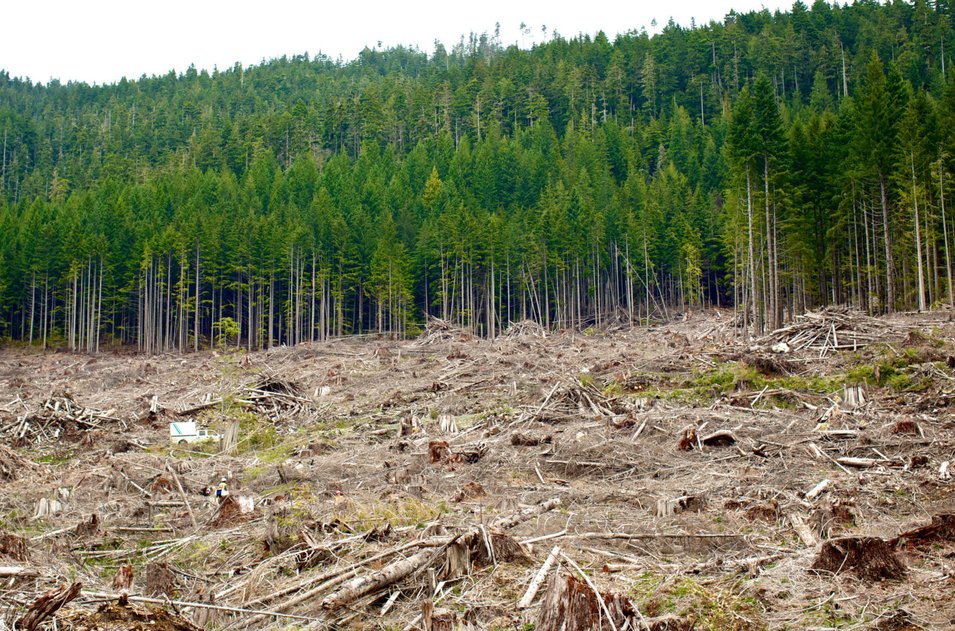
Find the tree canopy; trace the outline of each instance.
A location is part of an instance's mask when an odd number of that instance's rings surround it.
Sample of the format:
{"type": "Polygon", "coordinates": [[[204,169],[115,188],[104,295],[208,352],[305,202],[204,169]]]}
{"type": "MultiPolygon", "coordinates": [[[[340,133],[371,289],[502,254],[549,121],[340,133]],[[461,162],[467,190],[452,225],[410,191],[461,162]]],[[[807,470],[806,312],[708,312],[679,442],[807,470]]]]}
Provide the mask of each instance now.
{"type": "Polygon", "coordinates": [[[409,48],[367,49],[350,62],[300,55],[211,73],[194,69],[100,86],[53,82],[42,86],[0,71],[0,337],[95,352],[102,345],[131,344],[146,352],[224,345],[258,348],[362,332],[411,333],[433,315],[490,336],[526,317],[549,327],[586,326],[624,317],[635,323],[682,309],[714,305],[739,310],[751,331],[770,329],[808,307],[846,302],[874,312],[952,302],[950,181],[955,165],[955,90],[945,51],[954,51],[949,0],[831,5],[821,0],[783,12],[730,13],[720,22],[686,28],[670,22],[660,33],[561,37],[524,50],[477,33],[429,53],[409,48]]]}

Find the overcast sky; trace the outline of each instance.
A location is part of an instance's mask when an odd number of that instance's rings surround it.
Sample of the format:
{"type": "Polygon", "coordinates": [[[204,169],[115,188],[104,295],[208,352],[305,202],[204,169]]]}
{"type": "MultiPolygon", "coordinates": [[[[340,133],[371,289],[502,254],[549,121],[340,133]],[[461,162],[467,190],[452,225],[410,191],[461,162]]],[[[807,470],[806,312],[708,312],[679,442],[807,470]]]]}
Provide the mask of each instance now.
{"type": "Polygon", "coordinates": [[[731,8],[739,12],[763,8],[789,10],[793,0],[694,0],[603,2],[565,2],[558,0],[472,0],[464,2],[353,0],[315,0],[311,2],[287,0],[9,0],[2,9],[3,26],[0,30],[0,68],[13,75],[45,83],[52,78],[103,84],[129,78],[186,70],[191,63],[200,69],[228,68],[239,62],[246,66],[279,56],[321,52],[333,58],[353,59],[364,46],[412,45],[431,53],[436,39],[450,48],[462,34],[492,32],[500,22],[502,43],[527,46],[549,38],[554,29],[565,37],[602,30],[612,39],[616,33],[645,28],[653,34],[672,17],[678,24],[689,25],[692,17],[699,23],[722,19],[731,8]],[[518,26],[523,22],[531,29],[531,36],[522,35],[518,26]],[[542,36],[541,27],[547,26],[547,36],[542,36]]]}

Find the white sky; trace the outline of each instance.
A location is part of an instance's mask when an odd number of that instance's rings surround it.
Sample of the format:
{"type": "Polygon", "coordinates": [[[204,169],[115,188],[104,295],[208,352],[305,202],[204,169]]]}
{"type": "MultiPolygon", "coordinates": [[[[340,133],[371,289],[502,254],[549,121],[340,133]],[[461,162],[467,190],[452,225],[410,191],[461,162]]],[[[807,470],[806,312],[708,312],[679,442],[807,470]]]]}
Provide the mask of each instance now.
{"type": "Polygon", "coordinates": [[[246,66],[279,56],[321,52],[333,58],[353,59],[364,46],[413,45],[430,54],[437,38],[449,49],[463,34],[492,32],[499,21],[503,44],[518,43],[524,46],[549,38],[554,28],[564,37],[603,30],[611,40],[617,33],[646,28],[651,34],[664,26],[670,18],[687,27],[692,17],[700,24],[722,19],[731,8],[739,12],[763,8],[789,10],[794,0],[702,0],[573,2],[564,0],[472,0],[461,2],[382,0],[314,0],[310,2],[291,0],[8,0],[3,3],[0,36],[0,68],[15,76],[45,83],[52,78],[102,84],[175,70],[183,73],[191,63],[200,69],[229,69],[237,61],[246,66]],[[522,38],[519,27],[522,22],[531,27],[531,36],[522,38]],[[541,25],[547,25],[547,38],[541,35],[541,25]]]}

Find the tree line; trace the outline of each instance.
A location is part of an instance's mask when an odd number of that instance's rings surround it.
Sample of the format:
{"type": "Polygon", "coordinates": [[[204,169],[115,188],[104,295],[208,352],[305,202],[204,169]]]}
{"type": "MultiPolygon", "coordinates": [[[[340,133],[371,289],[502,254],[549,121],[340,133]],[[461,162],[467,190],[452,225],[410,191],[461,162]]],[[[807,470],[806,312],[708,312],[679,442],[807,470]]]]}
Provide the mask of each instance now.
{"type": "Polygon", "coordinates": [[[432,315],[492,337],[517,320],[532,319],[549,328],[586,327],[623,319],[636,323],[669,317],[671,311],[712,306],[735,310],[745,334],[759,334],[821,304],[851,304],[874,313],[952,304],[952,217],[946,205],[955,159],[955,84],[944,52],[952,47],[950,2],[859,2],[839,7],[821,1],[784,12],[730,13],[723,21],[686,28],[670,22],[659,35],[560,36],[526,50],[484,33],[426,53],[411,48],[367,49],[349,63],[307,54],[223,71],[188,71],[101,86],[31,82],[0,71],[0,334],[9,341],[93,352],[122,344],[152,353],[223,345],[255,349],[358,333],[412,334],[432,315]]]}

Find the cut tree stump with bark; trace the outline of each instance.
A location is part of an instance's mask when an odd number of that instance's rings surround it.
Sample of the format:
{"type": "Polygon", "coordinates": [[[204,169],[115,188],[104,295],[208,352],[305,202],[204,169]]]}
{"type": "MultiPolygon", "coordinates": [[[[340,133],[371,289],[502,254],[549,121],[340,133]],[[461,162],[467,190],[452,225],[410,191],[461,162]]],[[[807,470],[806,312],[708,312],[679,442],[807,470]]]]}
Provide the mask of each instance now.
{"type": "Polygon", "coordinates": [[[617,594],[600,593],[601,604],[595,591],[583,581],[564,573],[553,574],[542,601],[540,613],[535,631],[610,631],[614,629],[636,629],[642,631],[691,631],[694,623],[674,616],[650,618],[641,615],[632,601],[627,597],[617,594]],[[612,619],[606,616],[608,611],[612,619]]]}
{"type": "Polygon", "coordinates": [[[886,579],[893,580],[902,578],[906,572],[905,566],[896,555],[892,542],[873,537],[844,537],[824,542],[812,568],[837,574],[843,571],[851,571],[864,580],[872,581],[886,579]]]}
{"type": "Polygon", "coordinates": [[[65,585],[49,591],[34,602],[30,607],[25,615],[17,621],[17,628],[26,631],[34,631],[43,621],[52,616],[63,606],[78,596],[82,588],[82,582],[76,582],[70,585],[65,585]]]}
{"type": "Polygon", "coordinates": [[[430,600],[423,603],[421,617],[425,631],[453,631],[457,627],[458,621],[457,615],[454,611],[443,608],[435,608],[433,603],[430,600]]]}

